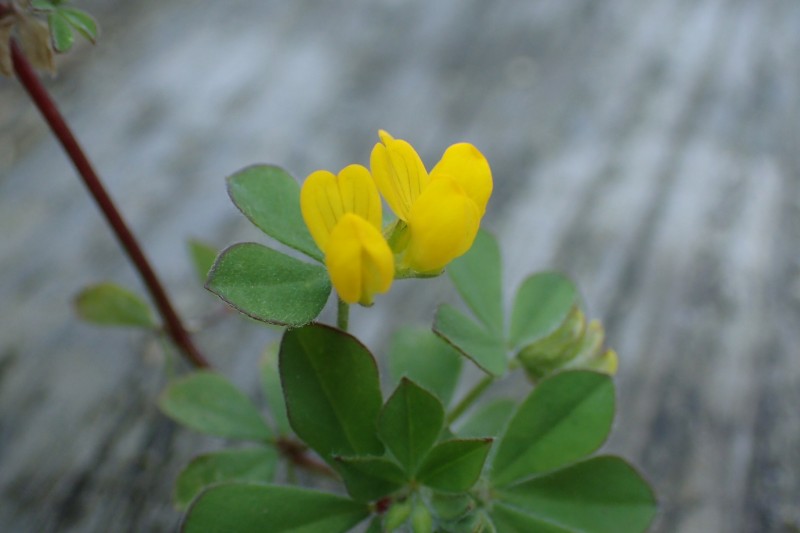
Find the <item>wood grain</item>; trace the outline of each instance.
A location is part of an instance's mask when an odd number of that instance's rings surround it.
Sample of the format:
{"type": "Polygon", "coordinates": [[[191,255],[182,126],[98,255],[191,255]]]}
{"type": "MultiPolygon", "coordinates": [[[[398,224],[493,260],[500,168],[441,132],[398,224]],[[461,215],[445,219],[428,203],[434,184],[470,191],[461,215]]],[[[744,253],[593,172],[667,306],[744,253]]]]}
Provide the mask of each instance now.
{"type": "MultiPolygon", "coordinates": [[[[299,178],[320,167],[336,170],[351,162],[366,163],[379,127],[412,142],[431,166],[448,144],[465,139],[479,146],[492,164],[496,186],[485,224],[501,237],[508,288],[535,270],[562,269],[578,281],[591,315],[604,319],[610,343],[620,352],[619,415],[608,450],[630,456],[657,488],[662,508],[654,532],[791,532],[800,528],[800,158],[800,4],[792,0],[672,0],[415,1],[329,3],[232,1],[215,3],[93,0],[79,3],[97,15],[103,28],[102,41],[63,60],[60,76],[47,82],[185,315],[195,319],[218,305],[192,277],[184,242],[191,236],[222,246],[239,240],[265,240],[235,211],[224,191],[224,176],[250,163],[279,163],[299,178]]],[[[76,321],[70,299],[86,283],[108,279],[142,290],[43,123],[12,80],[0,82],[0,528],[4,531],[173,531],[180,518],[168,502],[174,476],[193,454],[222,445],[175,427],[155,410],[154,401],[165,382],[160,347],[138,333],[95,329],[76,321]]],[[[383,351],[397,316],[426,325],[439,301],[457,301],[446,279],[400,283],[371,310],[353,310],[354,331],[378,352],[383,351]]],[[[257,398],[253,369],[261,350],[277,333],[245,321],[228,318],[197,337],[216,364],[257,398]]]]}

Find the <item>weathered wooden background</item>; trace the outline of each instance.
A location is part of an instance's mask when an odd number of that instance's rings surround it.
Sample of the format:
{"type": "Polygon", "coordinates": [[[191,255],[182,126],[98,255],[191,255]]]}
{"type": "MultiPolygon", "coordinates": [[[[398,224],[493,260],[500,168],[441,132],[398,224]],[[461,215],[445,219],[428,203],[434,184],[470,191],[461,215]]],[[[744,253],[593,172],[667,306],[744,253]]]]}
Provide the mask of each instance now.
{"type": "MultiPolygon", "coordinates": [[[[228,2],[86,0],[104,28],[98,48],[83,47],[63,61],[60,76],[47,81],[185,314],[196,316],[214,308],[216,301],[196,284],[186,258],[184,239],[199,236],[218,245],[261,238],[227,201],[223,176],[253,162],[276,162],[300,177],[313,170],[366,161],[380,127],[412,142],[430,166],[451,142],[467,139],[481,148],[493,166],[496,190],[484,224],[501,236],[507,281],[512,287],[533,270],[561,268],[578,280],[592,315],[602,318],[621,357],[620,411],[609,449],[630,456],[657,488],[662,507],[654,532],[795,532],[800,526],[800,253],[800,4],[795,0],[603,0],[468,1],[228,2]]],[[[106,279],[140,287],[65,158],[14,81],[2,79],[0,91],[0,530],[11,532],[88,531],[171,531],[180,518],[169,506],[170,483],[192,454],[221,444],[176,428],[155,410],[154,401],[164,382],[158,346],[137,333],[95,329],[76,320],[70,297],[86,283],[106,279]]],[[[437,302],[454,297],[446,279],[423,284],[400,283],[370,311],[355,311],[356,331],[380,353],[398,313],[419,324],[429,323],[437,302]]],[[[256,395],[253,371],[260,350],[276,333],[234,318],[201,333],[197,339],[219,367],[256,395]]]]}

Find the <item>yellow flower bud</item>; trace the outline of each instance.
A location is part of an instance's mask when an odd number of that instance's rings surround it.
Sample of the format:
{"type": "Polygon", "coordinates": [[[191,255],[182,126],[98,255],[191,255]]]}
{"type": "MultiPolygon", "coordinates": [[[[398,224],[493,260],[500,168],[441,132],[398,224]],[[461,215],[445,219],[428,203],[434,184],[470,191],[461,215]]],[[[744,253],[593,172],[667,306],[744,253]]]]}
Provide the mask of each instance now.
{"type": "Polygon", "coordinates": [[[394,278],[394,256],[381,232],[382,212],[379,194],[367,169],[359,165],[351,165],[343,169],[337,177],[327,171],[318,171],[311,174],[302,185],[300,201],[303,218],[314,240],[325,256],[325,261],[331,280],[341,299],[348,303],[372,304],[373,294],[387,292],[394,278]]]}
{"type": "Polygon", "coordinates": [[[406,248],[398,251],[402,253],[401,265],[417,272],[426,273],[439,271],[454,259],[465,253],[472,246],[493,187],[491,171],[485,157],[471,144],[459,143],[448,148],[440,161],[429,175],[413,147],[405,141],[395,139],[384,131],[379,131],[381,142],[374,147],[370,160],[373,179],[381,193],[397,216],[408,225],[409,233],[406,248]]]}
{"type": "Polygon", "coordinates": [[[361,217],[350,213],[345,213],[332,231],[325,252],[325,262],[332,282],[342,300],[350,304],[358,302],[364,305],[371,305],[374,294],[388,292],[394,278],[394,257],[380,231],[361,217]]]}

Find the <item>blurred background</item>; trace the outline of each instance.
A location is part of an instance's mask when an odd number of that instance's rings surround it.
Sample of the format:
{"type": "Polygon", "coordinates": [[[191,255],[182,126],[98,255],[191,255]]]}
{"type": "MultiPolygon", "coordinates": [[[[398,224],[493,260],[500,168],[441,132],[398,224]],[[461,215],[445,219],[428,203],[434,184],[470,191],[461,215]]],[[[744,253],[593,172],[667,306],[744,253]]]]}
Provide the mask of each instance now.
{"type": "MultiPolygon", "coordinates": [[[[352,162],[367,164],[379,127],[413,143],[430,169],[450,143],[469,140],[488,157],[496,186],[483,225],[501,238],[507,293],[531,272],[552,268],[568,272],[581,288],[590,316],[601,318],[620,357],[618,418],[607,450],[628,456],[655,486],[661,505],[654,532],[797,532],[800,528],[800,115],[800,4],[794,0],[570,0],[278,2],[235,0],[226,2],[81,0],[75,3],[95,14],[103,30],[98,46],[83,45],[60,61],[59,75],[45,80],[185,316],[195,319],[219,306],[193,277],[185,240],[199,237],[219,247],[243,240],[267,241],[235,209],[225,193],[224,176],[255,162],[278,164],[300,179],[317,168],[336,170],[352,162]]],[[[72,311],[72,296],[86,284],[109,279],[142,292],[141,285],[56,142],[15,80],[0,78],[0,527],[4,531],[174,531],[179,519],[169,500],[174,475],[195,453],[220,447],[220,441],[178,430],[155,410],[155,400],[165,381],[161,348],[144,334],[85,326],[72,311]]],[[[399,283],[370,310],[354,310],[354,329],[377,354],[385,348],[396,318],[426,326],[440,301],[458,301],[447,278],[423,283],[399,283]]],[[[201,332],[196,339],[215,364],[257,397],[255,364],[274,331],[234,317],[201,332]]]]}

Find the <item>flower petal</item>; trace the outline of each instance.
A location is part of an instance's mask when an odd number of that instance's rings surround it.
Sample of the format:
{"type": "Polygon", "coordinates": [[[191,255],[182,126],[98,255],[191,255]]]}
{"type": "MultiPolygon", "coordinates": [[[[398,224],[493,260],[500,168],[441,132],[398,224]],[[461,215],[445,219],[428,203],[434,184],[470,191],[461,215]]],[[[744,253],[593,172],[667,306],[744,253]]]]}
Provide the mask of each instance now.
{"type": "Polygon", "coordinates": [[[441,269],[448,263],[466,252],[472,245],[480,225],[480,213],[478,207],[455,179],[443,175],[432,181],[412,207],[408,222],[410,237],[404,261],[408,267],[418,272],[433,272],[441,269]]]}
{"type": "Polygon", "coordinates": [[[475,203],[479,210],[481,218],[484,214],[487,204],[492,192],[493,186],[491,171],[487,161],[481,152],[470,143],[459,143],[451,146],[446,150],[441,160],[434,168],[431,173],[431,180],[441,176],[450,176],[458,182],[466,193],[475,203]]]}
{"type": "Polygon", "coordinates": [[[308,176],[301,190],[301,212],[311,234],[319,248],[324,251],[331,233],[333,229],[345,213],[355,213],[373,225],[376,229],[380,229],[382,221],[380,197],[368,170],[360,165],[351,165],[341,170],[338,177],[327,171],[317,171],[308,176]]]}
{"type": "Polygon", "coordinates": [[[347,212],[341,219],[331,233],[325,253],[325,261],[332,282],[340,298],[348,303],[371,304],[374,294],[388,292],[394,277],[394,257],[388,245],[379,230],[359,216],[347,212]]]}
{"type": "Polygon", "coordinates": [[[400,219],[407,221],[411,207],[429,182],[429,176],[418,154],[410,144],[403,140],[396,140],[382,129],[379,133],[382,143],[376,144],[371,154],[370,163],[372,175],[379,190],[393,211],[400,219]]]}

